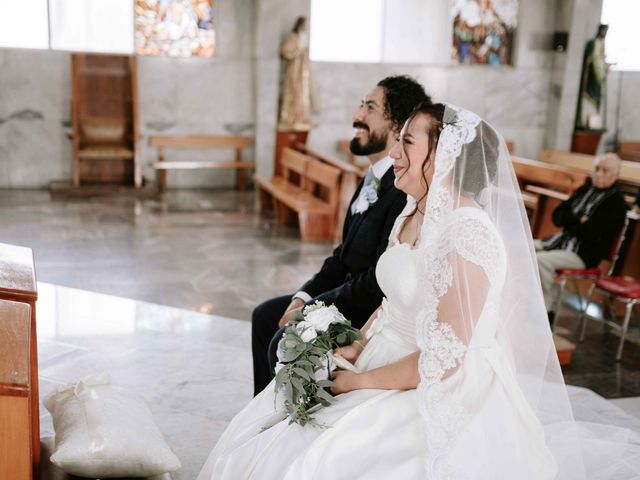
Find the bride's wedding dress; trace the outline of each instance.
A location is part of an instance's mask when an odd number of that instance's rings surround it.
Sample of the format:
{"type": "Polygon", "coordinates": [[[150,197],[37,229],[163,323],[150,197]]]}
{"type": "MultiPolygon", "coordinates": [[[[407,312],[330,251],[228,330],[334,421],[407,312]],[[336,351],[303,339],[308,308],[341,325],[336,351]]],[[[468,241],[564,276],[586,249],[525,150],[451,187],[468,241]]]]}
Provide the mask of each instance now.
{"type": "Polygon", "coordinates": [[[397,241],[401,224],[416,204],[411,198],[392,231],[389,247],[376,266],[377,279],[385,295],[381,310],[367,333],[368,341],[355,365],[362,371],[378,368],[420,351],[420,385],[412,391],[361,389],[338,395],[333,404],[314,413],[316,420],[328,428],[290,424],[282,412],[280,398],[275,395],[273,382],[233,419],[207,460],[197,480],[412,479],[510,479],[527,480],[598,478],[611,477],[585,475],[582,453],[552,342],[535,273],[534,258],[510,164],[505,163],[506,149],[493,130],[472,113],[448,105],[436,154],[436,168],[419,245],[415,248],[397,241]],[[482,197],[470,193],[455,168],[465,172],[480,168],[488,186],[481,183],[482,197]],[[495,153],[487,158],[490,145],[495,153]]]}
{"type": "MultiPolygon", "coordinates": [[[[211,454],[199,479],[381,479],[424,479],[425,447],[429,433],[421,421],[418,391],[358,390],[337,396],[336,403],[316,413],[317,420],[331,428],[322,429],[291,424],[275,411],[273,383],[234,418],[211,454]]],[[[492,226],[479,209],[467,208],[455,211],[443,226],[447,231],[438,237],[445,243],[450,243],[462,257],[480,261],[491,273],[491,287],[461,368],[439,385],[438,401],[434,401],[434,416],[446,418],[443,425],[435,423],[437,429],[456,428],[455,422],[462,422],[462,406],[446,396],[448,390],[457,388],[458,376],[483,374],[471,387],[481,389],[482,402],[472,401],[470,406],[490,412],[510,429],[495,428],[482,434],[487,442],[499,440],[512,448],[501,454],[516,465],[530,464],[537,469],[529,478],[536,479],[552,478],[548,473],[554,466],[546,449],[538,421],[521,397],[513,376],[502,361],[503,354],[494,340],[496,332],[495,302],[499,295],[504,275],[504,253],[492,226]],[[491,251],[480,243],[491,237],[496,250],[491,251]],[[505,435],[512,440],[504,443],[505,435]]],[[[425,302],[421,294],[424,282],[420,258],[424,251],[396,242],[380,258],[376,271],[378,281],[386,297],[379,315],[371,328],[373,334],[355,365],[362,371],[386,365],[419,350],[416,340],[416,320],[425,302]]],[[[456,353],[465,347],[444,330],[434,349],[443,365],[454,362],[456,353]]],[[[503,478],[481,474],[476,462],[450,462],[449,467],[456,466],[454,478],[503,478]]],[[[475,457],[483,445],[473,445],[474,434],[462,437],[452,459],[475,457]]],[[[476,422],[473,428],[482,428],[482,422],[476,422]]],[[[477,397],[473,391],[468,396],[477,397]]]]}

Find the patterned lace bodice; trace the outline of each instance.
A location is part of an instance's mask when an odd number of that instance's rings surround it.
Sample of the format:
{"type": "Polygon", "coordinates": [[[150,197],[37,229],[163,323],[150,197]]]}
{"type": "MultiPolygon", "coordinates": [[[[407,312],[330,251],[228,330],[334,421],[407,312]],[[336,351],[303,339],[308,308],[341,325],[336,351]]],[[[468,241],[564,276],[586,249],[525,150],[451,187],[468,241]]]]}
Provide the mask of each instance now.
{"type": "MultiPolygon", "coordinates": [[[[441,222],[442,228],[429,234],[417,248],[398,242],[397,235],[401,219],[392,233],[390,246],[380,258],[376,268],[377,280],[385,296],[381,313],[372,327],[371,335],[380,332],[383,328],[391,330],[407,344],[415,345],[418,350],[416,322],[430,307],[437,308],[438,298],[447,290],[451,275],[447,254],[454,250],[467,260],[483,268],[492,285],[485,306],[485,313],[493,310],[504,272],[504,250],[491,223],[481,210],[468,207],[451,212],[448,221],[441,222]],[[427,271],[426,264],[437,266],[427,271]]],[[[428,335],[435,342],[446,344],[451,358],[443,358],[443,364],[451,364],[455,358],[461,356],[464,350],[448,325],[436,322],[426,327],[432,332],[428,335]]],[[[478,333],[482,332],[482,336],[492,336],[495,332],[495,315],[482,314],[480,319],[489,319],[477,324],[478,333]]],[[[433,345],[436,349],[445,345],[433,345]]]]}

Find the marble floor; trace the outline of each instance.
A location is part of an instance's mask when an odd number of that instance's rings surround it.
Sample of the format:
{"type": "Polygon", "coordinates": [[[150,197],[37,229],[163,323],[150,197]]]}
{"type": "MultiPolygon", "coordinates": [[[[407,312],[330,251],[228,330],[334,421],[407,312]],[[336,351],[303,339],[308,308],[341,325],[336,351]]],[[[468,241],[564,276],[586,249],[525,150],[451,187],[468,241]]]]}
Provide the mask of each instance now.
{"type": "Polygon", "coordinates": [[[253,193],[242,194],[231,190],[189,190],[171,191],[160,199],[107,198],[52,200],[46,190],[0,190],[0,242],[27,246],[33,249],[38,279],[47,282],[212,314],[247,320],[256,304],[273,296],[292,293],[312,275],[333,248],[329,243],[301,243],[296,228],[280,226],[267,217],[256,215],[253,193]]]}
{"type": "MultiPolygon", "coordinates": [[[[111,376],[112,383],[137,392],[149,402],[156,422],[170,446],[182,463],[182,468],[168,477],[177,480],[193,480],[211,448],[230,419],[252,396],[251,356],[249,351],[250,327],[247,322],[70,288],[40,282],[37,309],[41,399],[61,385],[76,382],[84,377],[105,372],[111,376]]],[[[61,480],[68,477],[47,462],[53,446],[53,427],[50,415],[41,403],[41,433],[43,445],[43,480],[61,480]]]]}
{"type": "MultiPolygon", "coordinates": [[[[61,385],[75,382],[87,376],[105,372],[111,376],[112,383],[135,391],[149,401],[156,422],[172,449],[181,461],[182,469],[153,480],[193,480],[215,442],[233,415],[249,401],[252,395],[251,360],[247,346],[250,338],[250,326],[248,322],[59,286],[40,282],[37,309],[41,399],[61,385]]],[[[570,387],[570,398],[577,419],[626,427],[640,433],[640,418],[633,416],[633,408],[638,415],[639,399],[633,399],[619,407],[586,388],[570,387]]],[[[70,478],[47,461],[53,446],[53,429],[51,417],[41,404],[41,432],[43,444],[43,480],[64,480],[70,478]]]]}

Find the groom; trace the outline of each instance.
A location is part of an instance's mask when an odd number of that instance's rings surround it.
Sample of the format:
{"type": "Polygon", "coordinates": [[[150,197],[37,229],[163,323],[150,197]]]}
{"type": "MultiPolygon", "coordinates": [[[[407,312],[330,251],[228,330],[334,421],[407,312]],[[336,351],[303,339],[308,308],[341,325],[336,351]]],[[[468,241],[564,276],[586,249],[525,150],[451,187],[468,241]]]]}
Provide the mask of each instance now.
{"type": "Polygon", "coordinates": [[[254,384],[254,395],[260,393],[273,378],[277,347],[284,326],[304,306],[320,300],[328,305],[333,304],[359,329],[381,303],[382,293],[375,278],[375,267],[378,259],[387,247],[389,235],[395,220],[406,204],[406,195],[394,188],[393,161],[388,155],[403,125],[416,105],[431,100],[421,85],[408,76],[392,76],[384,79],[363,99],[353,118],[354,136],[350,144],[351,153],[368,157],[371,165],[353,196],[344,223],[342,242],[325,261],[320,271],[294,294],[270,299],[257,306],[252,313],[252,341],[254,384]]]}

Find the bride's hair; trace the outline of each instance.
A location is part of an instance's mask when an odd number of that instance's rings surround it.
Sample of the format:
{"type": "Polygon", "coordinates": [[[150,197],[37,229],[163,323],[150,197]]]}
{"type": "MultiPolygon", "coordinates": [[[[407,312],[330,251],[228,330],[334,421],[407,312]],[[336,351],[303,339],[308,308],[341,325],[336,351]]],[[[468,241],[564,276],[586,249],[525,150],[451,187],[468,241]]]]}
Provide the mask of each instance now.
{"type": "Polygon", "coordinates": [[[461,194],[473,199],[481,205],[485,203],[481,193],[494,182],[497,171],[497,164],[500,146],[499,136],[492,126],[481,120],[476,127],[476,137],[466,145],[464,152],[457,158],[454,173],[453,183],[461,194]]]}
{"type": "Polygon", "coordinates": [[[424,170],[424,166],[427,162],[435,160],[435,154],[438,142],[443,125],[443,120],[445,109],[445,105],[441,103],[436,103],[424,102],[417,105],[409,117],[407,122],[411,121],[420,114],[425,115],[429,118],[427,134],[428,140],[428,150],[427,155],[423,160],[422,176],[427,188],[423,196],[417,200],[415,209],[407,217],[413,216],[419,209],[419,203],[428,196],[429,188],[429,184],[426,178],[424,170]]]}

